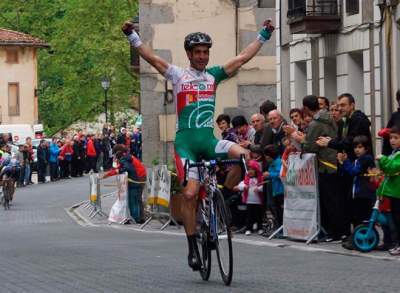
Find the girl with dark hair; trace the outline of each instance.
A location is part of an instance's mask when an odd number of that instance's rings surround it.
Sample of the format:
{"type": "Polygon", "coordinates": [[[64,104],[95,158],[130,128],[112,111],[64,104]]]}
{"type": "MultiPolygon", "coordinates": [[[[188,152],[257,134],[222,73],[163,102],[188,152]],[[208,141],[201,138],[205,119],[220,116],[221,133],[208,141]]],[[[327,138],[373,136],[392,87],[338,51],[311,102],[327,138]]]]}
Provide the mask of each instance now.
{"type": "Polygon", "coordinates": [[[243,180],[238,185],[234,187],[234,191],[242,191],[242,201],[246,204],[247,208],[246,230],[245,235],[249,236],[252,232],[254,224],[257,224],[258,233],[261,234],[263,233],[262,227],[263,205],[264,197],[262,192],[263,188],[263,176],[260,165],[256,160],[250,160],[247,165],[248,165],[248,173],[243,180]]]}

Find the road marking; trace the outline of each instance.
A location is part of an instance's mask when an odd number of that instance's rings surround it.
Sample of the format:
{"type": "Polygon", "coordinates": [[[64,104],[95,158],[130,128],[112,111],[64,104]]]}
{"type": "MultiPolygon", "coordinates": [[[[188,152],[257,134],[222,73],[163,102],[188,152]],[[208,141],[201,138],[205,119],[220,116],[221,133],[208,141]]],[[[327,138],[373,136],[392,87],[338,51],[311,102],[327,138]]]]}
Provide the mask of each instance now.
{"type": "MultiPolygon", "coordinates": [[[[247,245],[264,247],[283,248],[288,248],[306,252],[316,252],[349,256],[356,257],[363,257],[373,259],[392,261],[396,261],[400,262],[400,257],[381,256],[373,255],[366,253],[356,252],[338,251],[330,249],[314,247],[315,246],[308,246],[278,242],[274,242],[239,238],[235,236],[231,238],[233,242],[247,245]]],[[[185,232],[173,231],[146,230],[127,225],[99,224],[94,224],[84,217],[77,209],[80,205],[86,202],[82,202],[71,207],[64,209],[70,217],[80,225],[84,227],[109,227],[123,231],[132,231],[153,234],[177,236],[186,237],[185,232]]]]}

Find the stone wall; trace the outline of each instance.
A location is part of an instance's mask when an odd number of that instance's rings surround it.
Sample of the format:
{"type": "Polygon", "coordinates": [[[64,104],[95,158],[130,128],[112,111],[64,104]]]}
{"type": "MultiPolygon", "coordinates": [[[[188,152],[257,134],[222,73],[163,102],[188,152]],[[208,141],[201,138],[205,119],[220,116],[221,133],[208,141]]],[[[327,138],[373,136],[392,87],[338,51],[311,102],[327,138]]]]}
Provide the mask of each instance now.
{"type": "MultiPolygon", "coordinates": [[[[187,0],[183,1],[169,0],[140,0],[140,32],[142,40],[158,54],[169,62],[182,67],[188,67],[188,61],[183,46],[184,37],[189,33],[196,31],[205,31],[213,38],[213,46],[210,53],[210,65],[225,64],[229,59],[234,57],[254,39],[264,20],[275,16],[275,10],[271,1],[261,1],[262,6],[271,8],[257,8],[258,0],[239,1],[239,8],[235,6],[236,1],[226,0],[187,0]]],[[[217,90],[216,115],[239,108],[245,111],[247,116],[258,110],[259,104],[267,96],[274,100],[276,95],[275,84],[275,36],[262,49],[256,57],[242,68],[240,72],[230,79],[221,83],[217,90]]],[[[166,87],[164,78],[159,74],[145,61],[141,59],[140,66],[141,96],[141,109],[143,116],[143,155],[145,163],[149,164],[152,160],[171,161],[172,142],[165,143],[160,141],[160,127],[165,128],[159,120],[160,115],[175,114],[175,103],[164,103],[165,91],[166,87]]]]}

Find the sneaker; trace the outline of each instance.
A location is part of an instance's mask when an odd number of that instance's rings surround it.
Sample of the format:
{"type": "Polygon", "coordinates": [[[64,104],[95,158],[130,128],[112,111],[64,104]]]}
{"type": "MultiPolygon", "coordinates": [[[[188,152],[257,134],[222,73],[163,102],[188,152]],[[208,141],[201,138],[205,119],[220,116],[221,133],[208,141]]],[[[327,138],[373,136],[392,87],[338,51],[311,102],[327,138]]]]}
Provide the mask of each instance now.
{"type": "Polygon", "coordinates": [[[391,245],[387,244],[381,244],[383,245],[378,245],[375,249],[375,250],[380,251],[388,251],[392,249],[393,247],[391,245]]]}
{"type": "Polygon", "coordinates": [[[390,255],[397,256],[399,256],[400,254],[400,246],[396,246],[396,247],[389,250],[390,255]]]}
{"type": "Polygon", "coordinates": [[[329,236],[327,236],[324,241],[330,243],[341,243],[342,241],[342,239],[340,238],[336,238],[329,236]]]}
{"type": "Polygon", "coordinates": [[[250,230],[246,230],[245,235],[248,236],[252,234],[250,230]]]}
{"type": "Polygon", "coordinates": [[[349,240],[343,242],[342,245],[343,248],[350,250],[354,250],[354,248],[351,238],[347,239],[349,240]]]}
{"type": "Polygon", "coordinates": [[[261,229],[258,230],[258,235],[261,235],[265,232],[261,229]]]}

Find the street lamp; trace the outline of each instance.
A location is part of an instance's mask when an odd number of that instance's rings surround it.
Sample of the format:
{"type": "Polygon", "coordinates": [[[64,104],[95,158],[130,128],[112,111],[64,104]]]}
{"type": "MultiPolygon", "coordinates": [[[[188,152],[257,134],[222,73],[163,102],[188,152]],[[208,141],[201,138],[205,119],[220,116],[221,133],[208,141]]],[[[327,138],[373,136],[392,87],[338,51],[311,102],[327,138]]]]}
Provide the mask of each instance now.
{"type": "Polygon", "coordinates": [[[101,82],[101,85],[104,90],[105,102],[104,109],[105,107],[105,122],[108,123],[108,112],[107,107],[108,101],[107,96],[107,92],[110,87],[110,80],[109,78],[105,76],[105,78],[104,76],[101,82]]]}

